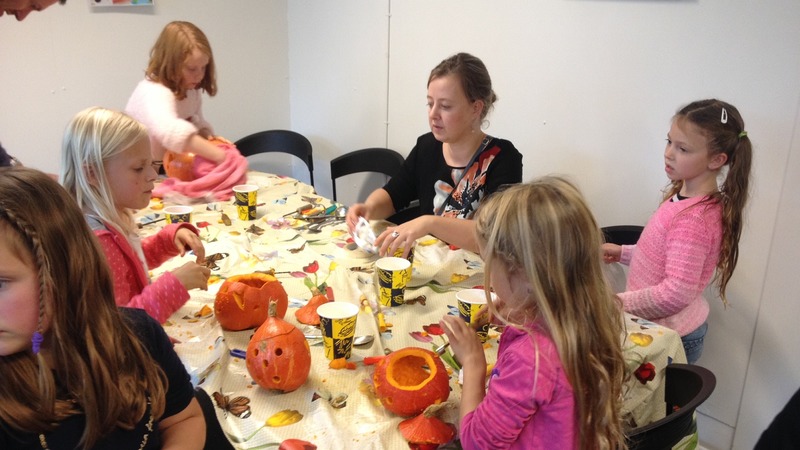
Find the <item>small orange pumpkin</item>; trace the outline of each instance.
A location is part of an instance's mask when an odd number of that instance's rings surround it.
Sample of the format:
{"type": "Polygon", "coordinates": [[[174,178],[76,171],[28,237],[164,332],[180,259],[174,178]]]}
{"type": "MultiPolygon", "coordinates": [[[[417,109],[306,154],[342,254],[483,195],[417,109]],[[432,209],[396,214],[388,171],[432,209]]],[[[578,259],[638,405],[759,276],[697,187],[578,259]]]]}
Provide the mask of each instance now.
{"type": "Polygon", "coordinates": [[[450,394],[449,376],[440,358],[430,350],[416,347],[407,347],[390,353],[376,364],[373,381],[377,397],[386,409],[401,416],[408,417],[421,413],[428,406],[446,401],[450,394]]]}
{"type": "Polygon", "coordinates": [[[318,292],[307,302],[307,304],[295,311],[295,317],[300,323],[317,326],[320,325],[320,318],[316,308],[321,305],[330,301],[326,295],[318,292]]]}
{"type": "Polygon", "coordinates": [[[291,392],[303,385],[307,379],[310,371],[311,361],[311,355],[308,343],[302,332],[296,327],[277,316],[277,301],[271,301],[268,308],[269,316],[257,330],[251,339],[245,356],[247,369],[254,381],[265,389],[291,392]]]}
{"type": "Polygon", "coordinates": [[[271,300],[277,301],[277,309],[276,316],[282,319],[285,315],[288,307],[288,295],[280,282],[272,275],[257,272],[255,273],[230,277],[221,286],[215,298],[214,309],[217,319],[223,329],[235,331],[258,327],[268,318],[268,307],[271,300]]]}
{"type": "Polygon", "coordinates": [[[166,175],[171,178],[176,178],[182,181],[192,181],[196,178],[194,172],[194,165],[195,155],[189,152],[177,153],[170,151],[166,151],[163,156],[163,164],[166,175]]]}

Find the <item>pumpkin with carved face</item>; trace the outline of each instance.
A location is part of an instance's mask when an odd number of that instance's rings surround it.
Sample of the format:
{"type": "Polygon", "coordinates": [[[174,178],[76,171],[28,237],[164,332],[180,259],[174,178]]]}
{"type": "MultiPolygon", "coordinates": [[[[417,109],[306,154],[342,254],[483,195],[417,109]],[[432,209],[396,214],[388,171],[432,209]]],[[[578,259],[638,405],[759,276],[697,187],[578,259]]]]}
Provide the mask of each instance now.
{"type": "Polygon", "coordinates": [[[246,365],[249,373],[255,382],[265,389],[291,392],[303,385],[307,379],[310,371],[311,357],[309,345],[303,333],[293,325],[276,316],[277,310],[277,301],[271,301],[268,307],[269,314],[266,320],[256,331],[249,343],[246,354],[246,365]]]}
{"type": "Polygon", "coordinates": [[[258,273],[234,276],[227,279],[220,288],[215,298],[214,309],[218,321],[223,329],[237,331],[258,327],[267,319],[270,300],[276,300],[276,317],[284,318],[288,307],[288,295],[280,282],[272,274],[258,273]]]}

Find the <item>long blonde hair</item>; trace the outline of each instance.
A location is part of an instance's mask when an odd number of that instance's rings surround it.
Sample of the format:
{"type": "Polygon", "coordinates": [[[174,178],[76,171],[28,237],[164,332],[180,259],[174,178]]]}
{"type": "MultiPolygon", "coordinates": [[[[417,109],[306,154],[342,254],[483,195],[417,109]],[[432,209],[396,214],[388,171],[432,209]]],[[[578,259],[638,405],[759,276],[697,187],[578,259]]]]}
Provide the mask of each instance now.
{"type": "Polygon", "coordinates": [[[102,252],[77,205],[67,192],[47,175],[32,169],[19,167],[0,169],[0,236],[17,256],[39,273],[39,331],[44,337],[43,345],[53,361],[52,368],[41,354],[28,350],[0,357],[0,421],[21,432],[38,434],[55,429],[58,422],[77,414],[84,414],[86,419],[81,441],[83,447],[89,448],[116,428],[131,429],[146,415],[149,396],[154,419],[160,418],[164,411],[167,379],[120,314],[115,304],[111,274],[102,252]]]}
{"type": "MultiPolygon", "coordinates": [[[[625,375],[625,368],[621,345],[623,336],[623,318],[621,306],[608,285],[602,271],[600,248],[602,242],[601,233],[593,216],[577,188],[562,178],[545,177],[526,184],[514,185],[487,198],[478,209],[475,220],[478,238],[484,258],[487,290],[493,270],[523,273],[530,286],[527,308],[514,314],[498,318],[510,325],[523,328],[525,323],[533,321],[542,325],[554,341],[563,367],[574,391],[580,449],[619,449],[625,446],[620,412],[622,401],[621,390],[625,375]]],[[[490,300],[490,307],[496,316],[497,312],[490,300]]]]}
{"type": "Polygon", "coordinates": [[[104,166],[106,161],[126,150],[141,140],[148,140],[146,128],[140,123],[124,113],[99,107],[91,107],[78,113],[67,125],[62,142],[62,167],[59,181],[73,196],[84,213],[95,214],[128,236],[137,232],[130,211],[120,212],[115,204],[104,166]]]}

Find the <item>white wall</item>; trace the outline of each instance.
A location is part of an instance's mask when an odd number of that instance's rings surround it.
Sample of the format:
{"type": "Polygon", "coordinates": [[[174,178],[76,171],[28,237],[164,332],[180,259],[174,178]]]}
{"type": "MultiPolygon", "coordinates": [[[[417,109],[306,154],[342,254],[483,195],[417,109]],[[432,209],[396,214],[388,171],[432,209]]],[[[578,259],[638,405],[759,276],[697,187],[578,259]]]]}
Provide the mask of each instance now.
{"type": "MultiPolygon", "coordinates": [[[[663,147],[671,116],[683,104],[699,98],[718,97],[734,103],[742,111],[755,146],[754,186],[737,274],[727,290],[731,306],[725,311],[714,298],[705,353],[700,362],[718,374],[718,389],[703,407],[701,438],[709,448],[731,448],[737,423],[747,422],[749,426],[736,436],[736,448],[751,448],[759,433],[791,393],[756,375],[746,378],[780,195],[800,93],[800,28],[800,6],[795,2],[702,1],[506,1],[502,2],[405,0],[390,2],[388,108],[388,146],[407,154],[419,134],[426,132],[425,85],[430,69],[447,56],[458,51],[472,52],[486,62],[500,98],[487,132],[512,140],[524,155],[524,178],[551,173],[568,173],[581,184],[601,224],[644,223],[657,205],[661,189],[667,181],[663,172],[663,147]],[[739,414],[745,383],[771,391],[772,396],[753,396],[739,414]]],[[[312,1],[292,2],[289,10],[290,30],[327,10],[343,7],[346,11],[337,21],[313,22],[314,34],[290,33],[290,60],[293,67],[313,65],[319,56],[339,52],[354,22],[368,27],[375,19],[372,9],[351,17],[355,1],[337,2],[335,7],[312,1]]],[[[306,90],[292,84],[292,125],[314,131],[334,127],[341,136],[325,152],[342,153],[380,129],[380,124],[346,127],[350,114],[339,117],[341,88],[328,103],[322,95],[310,99],[294,92],[306,90]],[[328,110],[327,122],[318,120],[328,110]]],[[[350,52],[336,65],[327,68],[316,82],[331,78],[345,79],[371,69],[374,60],[355,61],[350,52]]],[[[800,385],[797,372],[780,370],[788,364],[767,349],[762,354],[784,386],[800,385]]],[[[775,280],[779,304],[797,297],[775,280]]],[[[379,29],[371,35],[354,37],[347,47],[382,38],[379,29]]],[[[797,332],[786,330],[787,345],[800,343],[797,332]]],[[[364,94],[350,100],[356,106],[364,94]]],[[[370,145],[381,144],[376,135],[370,145]]],[[[772,319],[762,319],[767,329],[772,319]]]]}
{"type": "Polygon", "coordinates": [[[701,437],[707,448],[751,448],[759,434],[800,383],[800,368],[795,357],[800,335],[790,320],[797,315],[797,277],[791,271],[800,243],[797,233],[800,147],[793,130],[800,125],[800,3],[793,0],[704,0],[552,0],[491,2],[478,0],[340,0],[333,2],[316,0],[215,2],[207,0],[160,0],[149,13],[93,13],[86,2],[74,1],[31,16],[23,24],[0,20],[0,138],[5,146],[32,166],[57,171],[60,133],[71,114],[91,104],[122,107],[146,63],[148,50],[164,23],[178,18],[194,21],[209,34],[219,64],[220,94],[206,102],[205,111],[219,133],[234,138],[264,128],[291,128],[308,136],[314,146],[318,191],[330,194],[328,163],[335,156],[363,146],[389,146],[407,155],[417,136],[426,132],[425,84],[431,67],[456,51],[470,51],[486,62],[500,98],[486,132],[513,141],[524,155],[524,179],[550,173],[568,173],[581,185],[602,225],[645,222],[656,207],[664,178],[662,152],[671,114],[684,103],[698,98],[719,97],[739,106],[755,146],[754,187],[737,270],[729,289],[730,308],[724,311],[714,299],[706,348],[700,363],[717,373],[718,388],[703,408],[701,437]]]}
{"type": "Polygon", "coordinates": [[[62,6],[56,5],[41,13],[32,13],[23,23],[4,16],[0,24],[0,140],[5,148],[28,165],[52,172],[59,170],[61,137],[65,125],[72,116],[83,108],[96,105],[122,110],[136,83],[143,78],[151,47],[165,24],[174,20],[187,20],[199,26],[209,38],[218,68],[218,95],[204,99],[204,112],[218,134],[235,140],[251,132],[264,129],[289,127],[289,96],[288,37],[285,1],[237,0],[235,10],[230,2],[174,0],[155,1],[156,6],[92,9],[89,1],[73,0],[62,6]]]}

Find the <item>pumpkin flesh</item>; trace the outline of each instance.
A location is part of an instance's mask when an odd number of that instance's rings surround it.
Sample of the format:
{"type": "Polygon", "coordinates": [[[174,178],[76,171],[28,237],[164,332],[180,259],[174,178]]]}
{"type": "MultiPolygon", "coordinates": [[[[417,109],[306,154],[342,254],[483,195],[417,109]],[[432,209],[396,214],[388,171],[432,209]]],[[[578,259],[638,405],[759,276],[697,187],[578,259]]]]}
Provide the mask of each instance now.
{"type": "Polygon", "coordinates": [[[378,398],[386,409],[404,417],[412,416],[420,413],[428,406],[446,401],[450,394],[449,381],[449,376],[440,359],[431,351],[415,347],[408,347],[391,353],[377,364],[373,378],[376,394],[378,398]]]}

